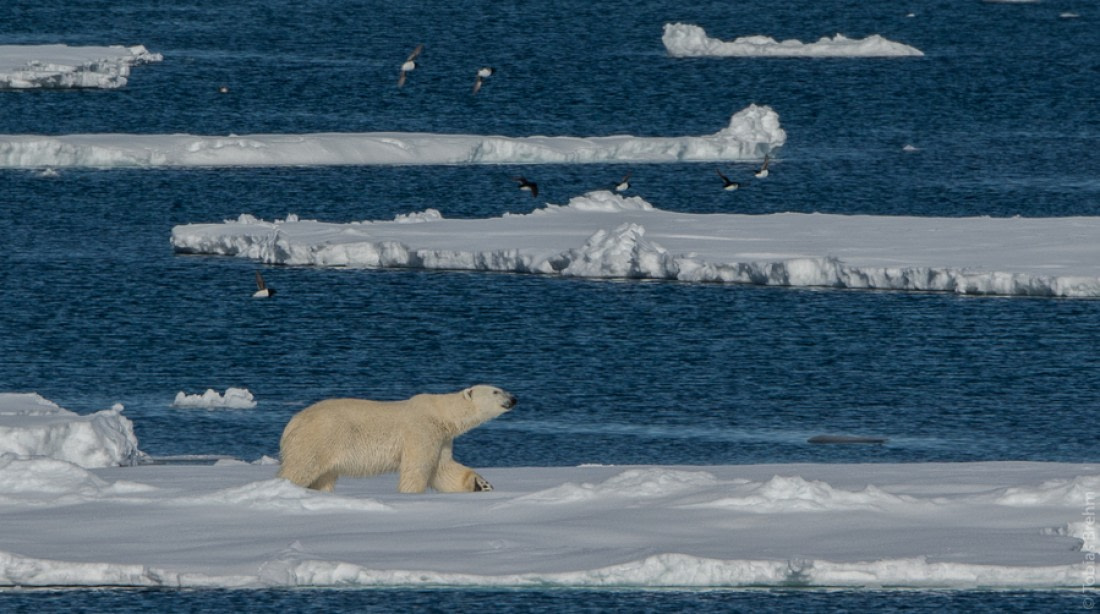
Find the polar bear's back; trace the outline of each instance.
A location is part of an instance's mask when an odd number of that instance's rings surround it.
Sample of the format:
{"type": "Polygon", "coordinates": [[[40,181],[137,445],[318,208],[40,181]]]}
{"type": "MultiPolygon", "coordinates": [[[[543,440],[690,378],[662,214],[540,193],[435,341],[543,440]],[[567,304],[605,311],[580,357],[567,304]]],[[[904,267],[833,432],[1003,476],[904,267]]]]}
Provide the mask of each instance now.
{"type": "Polygon", "coordinates": [[[409,424],[423,424],[421,417],[429,410],[426,404],[412,402],[415,398],[402,401],[378,401],[350,398],[328,399],[307,407],[292,418],[285,428],[280,443],[283,466],[324,467],[335,469],[341,474],[366,476],[398,470],[405,440],[411,435],[409,424]]]}

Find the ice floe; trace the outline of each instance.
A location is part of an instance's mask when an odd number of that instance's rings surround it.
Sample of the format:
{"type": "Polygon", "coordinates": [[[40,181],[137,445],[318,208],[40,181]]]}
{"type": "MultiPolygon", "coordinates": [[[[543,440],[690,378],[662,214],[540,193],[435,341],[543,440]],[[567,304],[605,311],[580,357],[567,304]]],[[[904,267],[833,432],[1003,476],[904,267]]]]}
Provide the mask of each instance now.
{"type": "Polygon", "coordinates": [[[53,136],[37,135],[0,135],[0,168],[127,167],[179,167],[363,165],[515,164],[708,161],[717,160],[758,160],[786,143],[786,133],[780,126],[778,114],[768,106],[751,105],[731,116],[728,126],[713,134],[700,136],[654,137],[623,135],[583,137],[575,136],[534,136],[522,137],[394,132],[356,133],[274,134],[211,136],[180,134],[86,134],[53,136]]]}
{"type": "Polygon", "coordinates": [[[644,199],[600,191],[573,198],[567,205],[550,205],[527,214],[484,219],[445,219],[437,212],[421,217],[416,225],[392,221],[332,223],[299,219],[264,221],[247,214],[221,223],[180,225],[172,229],[171,244],[178,253],[237,256],[274,264],[323,266],[491,271],[593,278],[628,278],[769,285],[948,292],[981,295],[1072,297],[1100,297],[1100,217],[1028,218],[946,218],[785,213],[762,215],[678,213],[660,210],[644,199]]]}
{"type": "Polygon", "coordinates": [[[872,35],[862,39],[850,39],[838,33],[833,38],[823,37],[812,43],[806,43],[796,40],[778,41],[771,37],[760,35],[744,36],[731,41],[725,41],[708,36],[704,29],[696,25],[677,23],[669,23],[664,26],[662,41],[669,55],[676,57],[890,57],[923,56],[923,52],[913,47],[889,40],[879,35],[872,35]]]}
{"type": "Polygon", "coordinates": [[[123,87],[127,84],[131,67],[146,63],[163,61],[162,54],[149,52],[143,45],[129,46],[70,46],[62,44],[45,45],[0,45],[0,89],[54,89],[87,88],[113,89],[123,87]]]}
{"type": "Polygon", "coordinates": [[[32,451],[12,452],[42,427],[31,418],[50,419],[55,433],[79,431],[89,420],[33,394],[0,394],[0,583],[0,587],[193,587],[197,588],[455,586],[496,587],[714,587],[765,586],[1076,589],[1085,586],[1095,560],[1095,511],[1100,465],[1014,462],[837,465],[817,464],[682,467],[585,465],[574,467],[478,468],[497,488],[487,493],[406,495],[397,493],[394,476],[342,479],[334,494],[307,490],[275,477],[277,467],[267,456],[254,463],[227,460],[212,464],[147,464],[130,466],[101,462],[91,442],[113,450],[114,438],[102,434],[77,447],[42,445],[32,451]]]}
{"type": "Polygon", "coordinates": [[[251,392],[246,389],[229,387],[224,394],[208,388],[204,394],[188,394],[183,391],[178,392],[172,404],[177,407],[198,407],[210,409],[223,408],[246,409],[254,408],[257,404],[251,392]]]}

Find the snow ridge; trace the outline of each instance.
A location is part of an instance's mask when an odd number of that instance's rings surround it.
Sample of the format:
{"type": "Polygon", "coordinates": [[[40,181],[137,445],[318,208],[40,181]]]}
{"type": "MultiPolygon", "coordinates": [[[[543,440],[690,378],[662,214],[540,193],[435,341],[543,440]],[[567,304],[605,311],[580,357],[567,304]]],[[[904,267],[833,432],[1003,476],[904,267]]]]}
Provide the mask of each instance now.
{"type": "Polygon", "coordinates": [[[42,456],[88,468],[105,467],[137,464],[145,455],[139,449],[132,422],[122,415],[122,404],[88,415],[79,415],[50,402],[37,394],[0,393],[0,458],[9,457],[20,459],[42,456]]]}

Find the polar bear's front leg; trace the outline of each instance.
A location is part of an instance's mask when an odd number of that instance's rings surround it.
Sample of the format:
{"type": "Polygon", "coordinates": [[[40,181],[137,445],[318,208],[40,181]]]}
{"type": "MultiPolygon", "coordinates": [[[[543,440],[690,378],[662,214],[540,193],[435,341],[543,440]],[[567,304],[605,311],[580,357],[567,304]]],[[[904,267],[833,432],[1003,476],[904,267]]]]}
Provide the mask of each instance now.
{"type": "Polygon", "coordinates": [[[448,442],[441,451],[438,464],[432,477],[431,487],[440,492],[470,492],[489,491],[493,490],[492,485],[475,471],[453,460],[452,453],[452,445],[448,442]]]}
{"type": "Polygon", "coordinates": [[[452,460],[447,464],[439,467],[431,483],[432,488],[440,492],[473,492],[492,491],[493,487],[488,481],[473,470],[452,460]]]}

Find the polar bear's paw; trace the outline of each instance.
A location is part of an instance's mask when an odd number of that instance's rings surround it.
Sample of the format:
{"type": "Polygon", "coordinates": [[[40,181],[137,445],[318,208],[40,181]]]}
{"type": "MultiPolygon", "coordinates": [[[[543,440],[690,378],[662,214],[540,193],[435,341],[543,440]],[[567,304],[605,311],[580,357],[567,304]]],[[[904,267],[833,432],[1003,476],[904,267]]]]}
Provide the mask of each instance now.
{"type": "Polygon", "coordinates": [[[478,475],[474,479],[474,483],[473,492],[485,492],[493,490],[493,486],[485,479],[478,475]]]}

